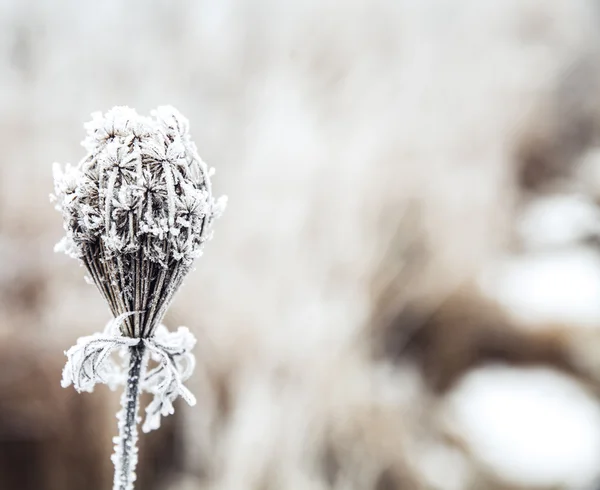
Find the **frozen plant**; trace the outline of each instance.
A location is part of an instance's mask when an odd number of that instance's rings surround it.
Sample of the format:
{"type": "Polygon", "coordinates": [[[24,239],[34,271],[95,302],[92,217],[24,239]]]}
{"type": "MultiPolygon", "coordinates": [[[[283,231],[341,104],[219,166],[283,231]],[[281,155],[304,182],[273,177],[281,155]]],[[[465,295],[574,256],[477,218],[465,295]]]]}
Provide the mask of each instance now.
{"type": "Polygon", "coordinates": [[[192,406],[196,399],[183,383],[192,374],[195,359],[191,352],[196,340],[185,326],[171,333],[160,323],[175,293],[211,235],[211,223],[224,209],[226,198],[215,201],[211,193],[210,173],[189,137],[187,120],[173,107],[163,106],[152,112],[152,117],[144,117],[127,107],[116,107],[103,114],[94,112],[92,121],[86,124],[87,136],[82,144],[88,153],[77,166],[54,166],[55,193],[51,197],[63,216],[66,235],[55,248],[83,262],[89,276],[106,300],[114,317],[103,332],[80,338],[66,353],[67,360],[62,379],[63,388],[72,384],[78,392],[92,391],[96,383],[107,383],[112,389],[121,384],[125,385],[118,417],[119,436],[115,438],[115,452],[112,457],[115,467],[114,490],[132,490],[134,486],[137,457],[137,432],[139,396],[141,391],[149,392],[154,398],[147,408],[143,432],[160,427],[160,417],[173,414],[173,402],[179,395],[192,406]],[[156,362],[156,367],[146,369],[149,358],[156,362]]]}

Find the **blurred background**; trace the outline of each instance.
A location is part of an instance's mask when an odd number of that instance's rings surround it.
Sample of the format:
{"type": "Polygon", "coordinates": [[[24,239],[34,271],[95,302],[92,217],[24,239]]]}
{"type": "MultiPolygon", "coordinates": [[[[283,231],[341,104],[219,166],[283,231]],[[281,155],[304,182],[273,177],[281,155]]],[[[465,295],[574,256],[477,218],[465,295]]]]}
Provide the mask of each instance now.
{"type": "Polygon", "coordinates": [[[160,430],[142,437],[137,489],[143,490],[600,490],[600,0],[318,0],[86,1],[0,0],[0,488],[4,490],[100,490],[112,487],[111,438],[115,435],[118,394],[99,388],[92,395],[59,388],[64,352],[80,336],[101,330],[109,319],[108,308],[76,262],[52,251],[62,234],[62,219],[49,202],[52,162],[75,163],[85,155],[79,144],[91,112],[126,104],[145,114],[160,104],[172,104],[190,119],[192,135],[204,160],[216,169],[214,192],[229,195],[229,208],[215,227],[215,236],[176,298],[165,322],[171,329],[185,324],[198,336],[196,373],[188,384],[199,400],[195,408],[179,404],[160,430]]]}

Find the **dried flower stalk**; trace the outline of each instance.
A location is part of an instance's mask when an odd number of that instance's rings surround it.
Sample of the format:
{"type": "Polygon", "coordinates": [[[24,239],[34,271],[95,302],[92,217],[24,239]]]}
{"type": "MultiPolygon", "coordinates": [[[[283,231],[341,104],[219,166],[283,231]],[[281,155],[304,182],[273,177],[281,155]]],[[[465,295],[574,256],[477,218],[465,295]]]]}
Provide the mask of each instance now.
{"type": "Polygon", "coordinates": [[[68,359],[63,374],[63,386],[73,385],[79,391],[92,391],[95,383],[106,383],[113,387],[125,383],[119,415],[119,436],[115,440],[115,471],[114,490],[132,490],[137,460],[137,416],[140,390],[151,392],[155,397],[146,410],[145,433],[160,426],[160,417],[173,413],[173,401],[180,395],[191,405],[196,400],[183,384],[194,368],[194,358],[190,351],[196,343],[193,335],[183,327],[171,334],[160,323],[177,290],[211,235],[211,223],[223,211],[225,198],[215,201],[212,195],[209,172],[189,137],[187,120],[172,107],[166,106],[153,111],[152,118],[142,117],[129,107],[116,107],[104,114],[96,113],[86,127],[88,136],[82,143],[88,153],[78,166],[54,167],[56,208],[63,213],[66,235],[55,248],[81,260],[91,279],[105,298],[114,317],[103,333],[81,338],[66,354],[68,359]],[[120,352],[128,366],[127,371],[113,361],[113,352],[120,352]],[[149,357],[157,362],[158,366],[148,371],[146,367],[149,357]]]}

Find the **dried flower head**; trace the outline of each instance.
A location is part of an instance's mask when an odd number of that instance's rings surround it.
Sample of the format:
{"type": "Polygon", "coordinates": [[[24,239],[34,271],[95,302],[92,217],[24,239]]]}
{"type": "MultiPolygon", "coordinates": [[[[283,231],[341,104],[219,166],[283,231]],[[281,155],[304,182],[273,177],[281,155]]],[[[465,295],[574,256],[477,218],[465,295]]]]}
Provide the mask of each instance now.
{"type": "Polygon", "coordinates": [[[211,234],[211,224],[225,206],[225,197],[216,202],[211,194],[210,174],[189,137],[187,120],[173,108],[166,106],[153,111],[151,118],[143,117],[128,107],[116,107],[104,114],[96,113],[86,126],[87,136],[83,143],[88,153],[78,166],[54,167],[56,208],[63,213],[66,235],[55,248],[81,260],[93,281],[107,301],[114,316],[103,333],[80,338],[66,353],[67,359],[61,384],[66,387],[72,384],[77,391],[92,391],[97,383],[106,383],[112,388],[125,383],[119,414],[119,436],[114,439],[115,451],[112,459],[115,465],[114,490],[133,490],[137,460],[137,416],[140,391],[146,391],[154,396],[146,409],[145,432],[159,428],[161,417],[173,413],[173,402],[180,396],[192,406],[196,399],[183,384],[193,372],[195,358],[191,352],[196,340],[185,326],[171,333],[160,323],[175,293],[211,234]],[[127,370],[114,361],[114,352],[120,353],[127,370]],[[156,366],[147,370],[148,359],[154,360],[156,366]]]}
{"type": "Polygon", "coordinates": [[[86,124],[87,136],[82,144],[89,153],[76,167],[68,165],[63,171],[56,163],[54,169],[56,207],[63,213],[66,235],[56,247],[84,262],[91,278],[106,299],[115,317],[132,312],[122,323],[122,334],[129,337],[151,337],[184,277],[189,271],[195,258],[201,255],[204,243],[211,238],[211,223],[225,206],[225,198],[215,201],[212,195],[209,172],[190,139],[188,122],[174,107],[164,106],[152,112],[151,118],[141,116],[128,107],[115,107],[105,114],[95,113],[91,122],[86,124]]]}

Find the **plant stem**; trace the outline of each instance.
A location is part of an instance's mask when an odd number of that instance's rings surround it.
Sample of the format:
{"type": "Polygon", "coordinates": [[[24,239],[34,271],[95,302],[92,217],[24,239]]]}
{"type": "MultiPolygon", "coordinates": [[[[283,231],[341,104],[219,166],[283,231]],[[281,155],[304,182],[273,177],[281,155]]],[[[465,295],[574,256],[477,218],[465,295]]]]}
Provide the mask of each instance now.
{"type": "Polygon", "coordinates": [[[137,345],[129,347],[130,357],[129,362],[128,377],[125,389],[121,397],[121,409],[117,415],[119,431],[119,436],[114,439],[115,445],[115,452],[112,457],[115,468],[113,490],[133,490],[136,477],[135,470],[138,459],[138,453],[137,442],[138,438],[137,425],[139,420],[137,414],[139,405],[140,381],[144,377],[145,365],[145,347],[142,341],[137,345]]]}

